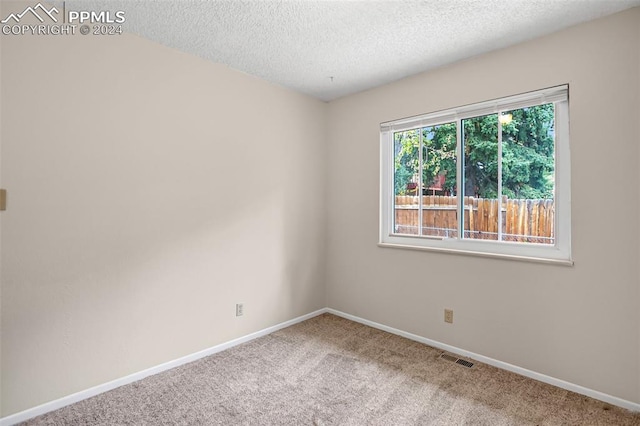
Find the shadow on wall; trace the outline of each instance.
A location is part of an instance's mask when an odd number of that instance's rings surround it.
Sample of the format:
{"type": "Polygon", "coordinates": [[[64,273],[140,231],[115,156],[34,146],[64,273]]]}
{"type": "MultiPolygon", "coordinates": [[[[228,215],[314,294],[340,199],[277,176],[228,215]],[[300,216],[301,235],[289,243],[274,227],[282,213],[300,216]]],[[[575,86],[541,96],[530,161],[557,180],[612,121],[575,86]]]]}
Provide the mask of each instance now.
{"type": "Polygon", "coordinates": [[[321,115],[324,105],[247,76],[126,34],[118,38],[44,37],[2,39],[2,182],[10,192],[10,204],[2,219],[2,356],[3,416],[217,344],[324,306],[320,269],[322,200],[310,190],[321,186],[323,167],[316,154],[322,152],[321,115]],[[234,304],[245,302],[245,318],[235,322],[234,304]]]}

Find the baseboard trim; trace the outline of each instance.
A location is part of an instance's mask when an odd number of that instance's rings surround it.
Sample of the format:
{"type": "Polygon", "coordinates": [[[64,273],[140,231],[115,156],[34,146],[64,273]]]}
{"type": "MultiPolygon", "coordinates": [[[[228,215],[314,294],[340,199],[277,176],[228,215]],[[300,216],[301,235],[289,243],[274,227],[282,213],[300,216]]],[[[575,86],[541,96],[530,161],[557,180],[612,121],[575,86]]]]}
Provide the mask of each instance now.
{"type": "Polygon", "coordinates": [[[0,419],[0,426],[10,426],[64,407],[122,386],[188,363],[250,341],[322,314],[328,312],[327,307],[244,336],[183,357],[179,358],[115,380],[60,398],[14,414],[4,417],[0,419]]]}
{"type": "Polygon", "coordinates": [[[430,339],[381,324],[330,308],[325,312],[356,322],[419,342],[464,357],[473,359],[483,363],[527,377],[567,390],[636,412],[640,412],[640,404],[636,403],[591,389],[533,371],[472,352],[430,339]]]}
{"type": "Polygon", "coordinates": [[[324,308],[319,310],[212,347],[106,383],[40,405],[8,416],[0,419],[0,426],[10,426],[64,407],[122,386],[188,363],[250,341],[322,314],[328,313],[425,344],[460,356],[469,358],[555,386],[587,396],[633,411],[640,412],[640,404],[636,403],[533,371],[436,341],[330,308],[324,308]]]}

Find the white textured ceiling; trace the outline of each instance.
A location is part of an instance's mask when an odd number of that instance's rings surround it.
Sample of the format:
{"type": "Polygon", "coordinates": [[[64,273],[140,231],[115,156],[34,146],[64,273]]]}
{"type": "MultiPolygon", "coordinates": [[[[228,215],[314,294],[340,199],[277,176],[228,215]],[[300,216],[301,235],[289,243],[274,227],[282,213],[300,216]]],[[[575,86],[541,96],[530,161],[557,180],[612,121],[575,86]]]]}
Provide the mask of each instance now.
{"type": "Polygon", "coordinates": [[[557,31],[563,28],[640,5],[640,0],[435,0],[413,1],[290,1],[116,0],[66,1],[67,10],[124,10],[127,18],[124,29],[160,43],[210,60],[326,101],[364,90],[430,69],[557,31]]]}

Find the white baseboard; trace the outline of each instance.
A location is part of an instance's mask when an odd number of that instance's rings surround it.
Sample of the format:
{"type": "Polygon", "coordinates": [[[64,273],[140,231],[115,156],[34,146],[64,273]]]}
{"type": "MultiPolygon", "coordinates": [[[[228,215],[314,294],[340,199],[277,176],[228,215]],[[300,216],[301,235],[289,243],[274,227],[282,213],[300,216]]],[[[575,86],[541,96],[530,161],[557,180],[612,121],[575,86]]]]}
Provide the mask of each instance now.
{"type": "Polygon", "coordinates": [[[16,424],[122,386],[219,352],[325,313],[328,313],[425,344],[460,356],[469,358],[546,383],[634,411],[640,411],[640,404],[626,400],[529,370],[420,336],[371,321],[330,308],[324,308],[313,312],[210,348],[150,368],[64,397],[23,411],[0,419],[0,426],[8,426],[16,424]]]}
{"type": "Polygon", "coordinates": [[[328,312],[327,307],[313,312],[253,333],[180,358],[100,385],[75,393],[8,416],[0,419],[0,426],[10,426],[67,406],[80,401],[145,378],[219,352],[274,332],[322,314],[328,312]]]}
{"type": "Polygon", "coordinates": [[[633,411],[640,412],[640,404],[636,403],[565,381],[497,360],[443,343],[410,333],[339,311],[334,309],[328,308],[326,311],[337,316],[400,336],[449,352],[509,371],[564,389],[633,411]]]}

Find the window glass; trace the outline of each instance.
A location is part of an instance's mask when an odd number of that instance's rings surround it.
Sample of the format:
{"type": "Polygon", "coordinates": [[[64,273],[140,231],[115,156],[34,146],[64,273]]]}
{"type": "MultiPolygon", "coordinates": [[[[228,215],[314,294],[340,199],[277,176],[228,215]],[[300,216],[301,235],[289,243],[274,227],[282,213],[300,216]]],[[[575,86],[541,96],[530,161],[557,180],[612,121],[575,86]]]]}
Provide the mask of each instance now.
{"type": "Polygon", "coordinates": [[[536,106],[503,112],[501,121],[502,131],[502,186],[504,217],[503,240],[526,243],[554,244],[554,225],[555,159],[554,104],[536,106]]]}
{"type": "Polygon", "coordinates": [[[464,153],[463,174],[463,188],[465,200],[465,209],[463,209],[464,225],[464,238],[490,240],[497,240],[499,220],[498,191],[498,124],[497,114],[491,114],[462,120],[462,149],[464,153]]]}
{"type": "Polygon", "coordinates": [[[394,203],[395,207],[394,228],[394,233],[401,234],[418,235],[418,200],[417,195],[420,191],[419,186],[419,129],[412,130],[394,133],[394,203]]]}
{"type": "Polygon", "coordinates": [[[457,237],[457,205],[455,193],[456,189],[456,123],[446,123],[422,128],[423,139],[422,171],[423,181],[422,214],[422,235],[448,238],[457,237]]]}
{"type": "Polygon", "coordinates": [[[570,186],[568,86],[560,86],[543,90],[381,124],[381,213],[380,244],[412,247],[558,261],[570,265],[570,186]]]}

